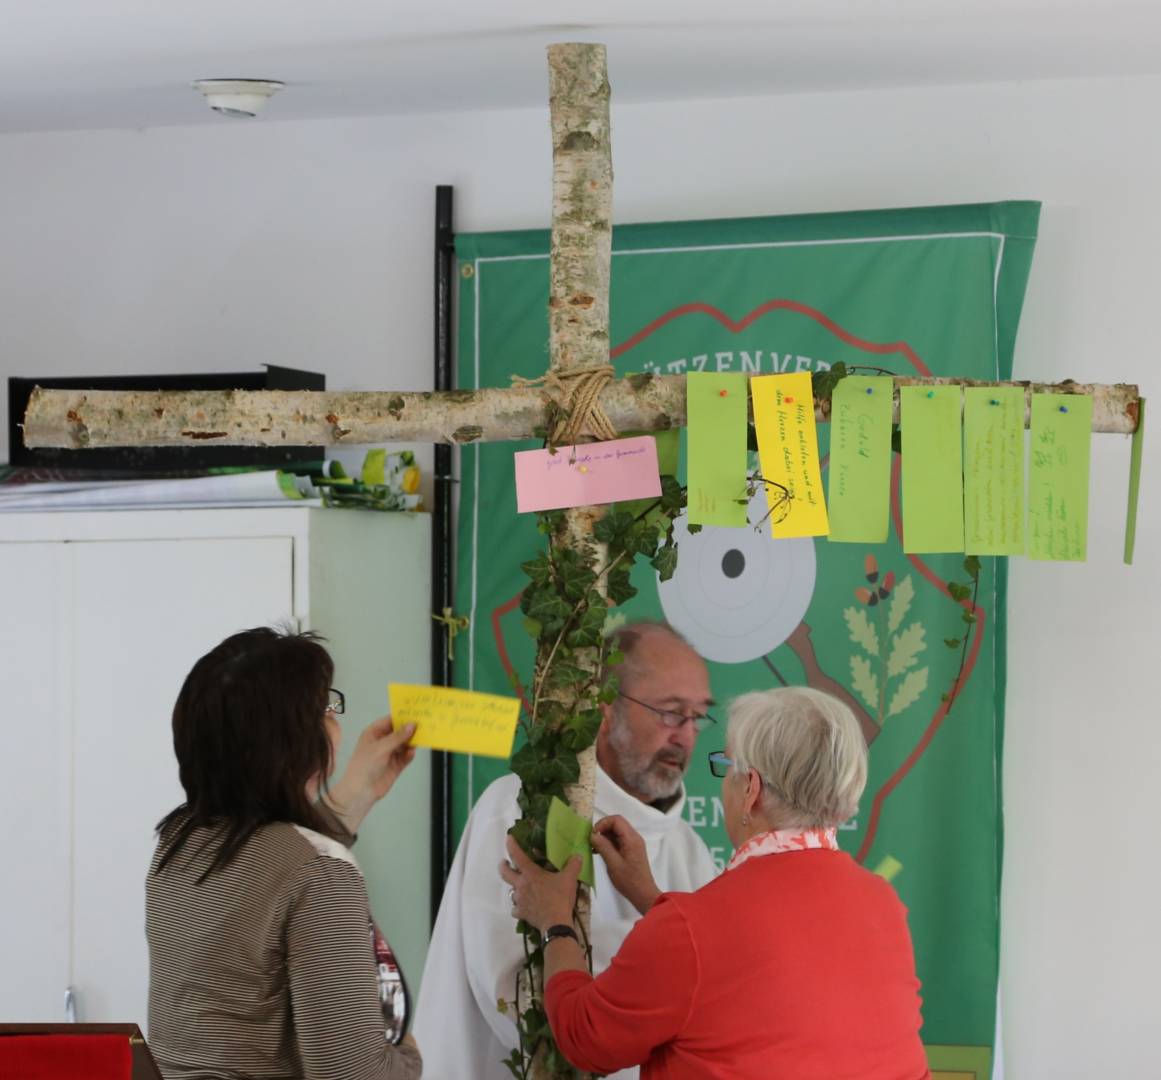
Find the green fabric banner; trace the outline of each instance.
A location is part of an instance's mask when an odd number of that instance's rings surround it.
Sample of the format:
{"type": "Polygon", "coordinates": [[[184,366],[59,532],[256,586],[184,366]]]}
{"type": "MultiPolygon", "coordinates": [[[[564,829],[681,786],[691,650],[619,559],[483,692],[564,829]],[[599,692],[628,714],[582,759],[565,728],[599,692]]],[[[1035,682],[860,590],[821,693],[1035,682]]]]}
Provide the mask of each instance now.
{"type": "MultiPolygon", "coordinates": [[[[962,555],[905,555],[901,549],[900,458],[893,456],[890,530],[886,543],[835,543],[822,538],[771,540],[768,527],[708,528],[690,537],[679,527],[679,567],[673,580],[661,585],[648,565],[634,570],[638,594],[615,618],[664,618],[682,631],[709,663],[714,694],[722,702],[745,690],[805,683],[836,694],[852,705],[870,741],[870,780],[858,814],[840,832],[843,848],[893,882],[910,912],[933,1069],[985,1080],[990,1070],[996,1018],[999,882],[1002,847],[1000,768],[1003,721],[1005,562],[984,558],[967,651],[946,645],[969,629],[945,585],[966,580],[962,555]],[[949,713],[947,703],[963,657],[962,689],[949,713]]],[[[629,226],[613,230],[611,356],[618,373],[817,371],[841,362],[896,374],[1010,379],[1014,342],[1037,231],[1039,203],[1014,202],[937,208],[629,226]]],[[[521,564],[542,548],[533,517],[516,515],[512,454],[535,443],[468,446],[463,449],[455,610],[471,615],[471,630],[457,642],[456,685],[501,694],[532,672],[533,644],[520,623],[521,564]]],[[[547,367],[548,232],[539,231],[459,236],[459,387],[508,386],[512,375],[539,376],[547,367]]],[[[716,782],[704,764],[704,752],[724,746],[721,724],[703,734],[687,779],[687,816],[721,865],[729,856],[716,782]]],[[[458,831],[483,787],[507,769],[503,762],[457,757],[453,799],[458,831]]],[[[818,429],[825,477],[830,430],[818,429]]],[[[766,513],[755,504],[750,521],[766,513]]]]}

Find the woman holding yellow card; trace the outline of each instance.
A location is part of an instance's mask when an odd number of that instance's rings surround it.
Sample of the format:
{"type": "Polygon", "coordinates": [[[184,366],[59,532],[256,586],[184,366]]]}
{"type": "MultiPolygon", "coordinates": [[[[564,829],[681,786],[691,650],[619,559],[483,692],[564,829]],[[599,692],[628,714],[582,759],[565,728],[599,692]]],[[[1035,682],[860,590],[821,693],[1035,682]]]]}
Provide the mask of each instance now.
{"type": "Polygon", "coordinates": [[[395,731],[389,716],[369,726],[360,738],[345,775],[328,797],[327,786],[341,736],[337,716],[345,710],[343,695],[331,685],[335,665],[316,637],[261,628],[232,635],[196,663],[182,686],[173,713],[174,744],[186,800],[159,823],[157,848],[146,882],[146,932],[150,953],[149,1024],[151,1045],[165,1077],[222,1075],[273,1078],[349,1077],[354,1080],[417,1080],[423,1069],[417,1046],[406,1032],[410,1012],[406,983],[386,940],[372,921],[364,878],[348,849],[364,813],[385,794],[414,757],[411,725],[395,731]]]}

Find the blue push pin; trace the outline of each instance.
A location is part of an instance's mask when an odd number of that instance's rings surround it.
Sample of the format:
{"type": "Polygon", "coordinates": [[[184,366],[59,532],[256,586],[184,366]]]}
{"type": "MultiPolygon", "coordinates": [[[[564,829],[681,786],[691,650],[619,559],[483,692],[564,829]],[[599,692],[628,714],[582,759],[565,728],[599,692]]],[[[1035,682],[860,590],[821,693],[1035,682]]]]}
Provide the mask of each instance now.
{"type": "Polygon", "coordinates": [[[865,391],[867,395],[869,395],[873,394],[873,388],[867,386],[866,391],[865,391]]]}
{"type": "Polygon", "coordinates": [[[1061,405],[1058,410],[1062,413],[1068,413],[1068,410],[1069,411],[1067,406],[1061,405]]]}

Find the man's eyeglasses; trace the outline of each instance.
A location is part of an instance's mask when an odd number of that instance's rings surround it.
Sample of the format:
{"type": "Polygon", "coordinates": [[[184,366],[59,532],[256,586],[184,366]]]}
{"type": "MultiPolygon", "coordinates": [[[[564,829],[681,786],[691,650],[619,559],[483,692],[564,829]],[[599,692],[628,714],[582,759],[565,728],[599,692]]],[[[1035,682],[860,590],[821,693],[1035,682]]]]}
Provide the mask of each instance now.
{"type": "Polygon", "coordinates": [[[709,767],[712,775],[717,778],[722,778],[726,777],[731,767],[735,765],[735,762],[727,757],[723,751],[715,751],[708,754],[709,767]]]}
{"type": "Polygon", "coordinates": [[[332,687],[328,691],[328,702],[326,708],[326,712],[335,715],[342,715],[345,711],[345,698],[342,692],[332,687]]]}
{"type": "Polygon", "coordinates": [[[696,731],[701,732],[717,721],[708,714],[689,716],[670,710],[663,710],[621,692],[617,695],[654,713],[662,725],[671,729],[678,729],[688,722],[692,722],[696,731]]]}

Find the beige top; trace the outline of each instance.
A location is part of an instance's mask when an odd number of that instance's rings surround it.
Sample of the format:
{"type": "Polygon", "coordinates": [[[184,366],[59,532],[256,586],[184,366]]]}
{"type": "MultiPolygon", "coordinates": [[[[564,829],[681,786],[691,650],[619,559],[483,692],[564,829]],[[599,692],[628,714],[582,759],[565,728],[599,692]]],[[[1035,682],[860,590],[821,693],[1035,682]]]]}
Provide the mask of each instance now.
{"type": "Polygon", "coordinates": [[[155,853],[146,882],[146,933],[150,951],[149,1042],[166,1080],[417,1080],[423,1068],[416,1049],[387,1043],[379,995],[368,898],[362,874],[346,846],[307,829],[280,823],[259,828],[226,867],[197,882],[217,848],[215,830],[197,829],[159,875],[154,872],[163,848],[155,853]]]}

